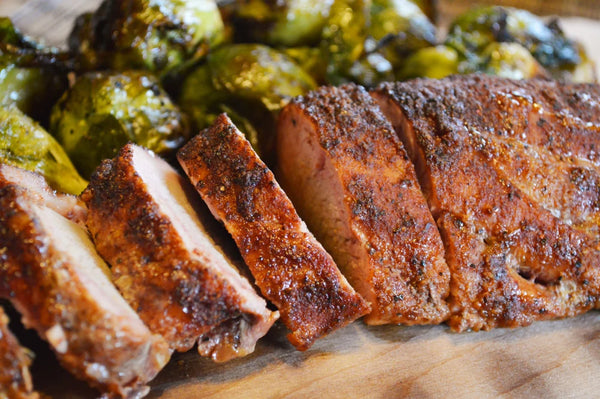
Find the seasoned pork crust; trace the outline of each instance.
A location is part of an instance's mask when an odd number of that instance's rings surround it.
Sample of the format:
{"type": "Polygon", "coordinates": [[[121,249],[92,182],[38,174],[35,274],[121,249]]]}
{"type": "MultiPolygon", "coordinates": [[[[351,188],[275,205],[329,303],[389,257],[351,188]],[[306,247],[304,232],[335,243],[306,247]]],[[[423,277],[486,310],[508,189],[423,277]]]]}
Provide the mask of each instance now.
{"type": "Polygon", "coordinates": [[[281,112],[278,127],[278,158],[280,175],[286,190],[309,227],[332,255],[353,286],[371,303],[373,311],[364,320],[369,324],[403,323],[408,324],[440,323],[450,315],[445,300],[449,290],[449,271],[445,261],[442,241],[418,184],[415,172],[399,139],[368,93],[361,87],[352,84],[340,87],[323,87],[295,100],[281,112]]]}
{"type": "Polygon", "coordinates": [[[116,158],[104,161],[95,172],[82,196],[89,209],[87,224],[99,252],[111,265],[115,283],[125,298],[154,333],[160,333],[174,350],[187,351],[197,342],[199,353],[220,362],[251,353],[257,340],[265,335],[279,315],[267,309],[265,300],[261,298],[209,235],[207,226],[212,218],[191,185],[167,163],[147,150],[130,143],[122,148],[116,158]]]}
{"type": "Polygon", "coordinates": [[[178,152],[178,160],[215,217],[222,221],[236,242],[244,259],[262,292],[280,310],[283,321],[290,331],[288,338],[298,350],[305,350],[318,338],[349,323],[368,312],[369,307],[342,276],[332,258],[315,239],[298,216],[289,199],[281,189],[270,171],[252,149],[250,144],[224,113],[218,117],[214,125],[196,136],[178,152]]]}
{"type": "Polygon", "coordinates": [[[600,211],[600,134],[600,88],[596,85],[566,85],[549,81],[516,81],[486,76],[474,75],[437,81],[424,79],[410,82],[382,84],[373,94],[403,140],[416,167],[431,210],[441,231],[452,276],[450,298],[451,311],[450,326],[457,331],[522,326],[537,320],[576,315],[598,306],[600,295],[600,251],[598,230],[600,211]]]}
{"type": "Polygon", "coordinates": [[[111,282],[108,268],[96,252],[86,231],[79,225],[69,220],[41,202],[38,193],[10,183],[0,188],[0,285],[0,296],[8,299],[21,314],[25,326],[36,330],[39,335],[48,342],[62,365],[75,375],[103,391],[124,397],[143,396],[148,390],[147,384],[167,362],[170,356],[167,344],[160,336],[153,335],[119,294],[111,282]]]}
{"type": "Polygon", "coordinates": [[[40,396],[33,390],[33,386],[29,369],[31,363],[32,353],[20,345],[17,339],[11,332],[8,325],[9,319],[0,305],[0,398],[17,399],[36,399],[40,396]]]}

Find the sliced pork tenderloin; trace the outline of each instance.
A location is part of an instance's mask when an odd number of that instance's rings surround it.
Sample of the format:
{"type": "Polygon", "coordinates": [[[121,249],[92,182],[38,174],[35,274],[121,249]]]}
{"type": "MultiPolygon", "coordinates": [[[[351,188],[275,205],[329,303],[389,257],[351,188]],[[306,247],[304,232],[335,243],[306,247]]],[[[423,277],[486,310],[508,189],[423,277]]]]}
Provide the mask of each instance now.
{"type": "Polygon", "coordinates": [[[89,186],[81,195],[89,208],[87,224],[99,252],[111,265],[115,283],[125,298],[154,333],[160,333],[174,350],[187,351],[197,343],[200,354],[221,362],[253,352],[257,340],[265,335],[279,315],[267,308],[265,300],[259,297],[246,278],[241,276],[235,266],[207,232],[207,226],[212,218],[191,185],[167,163],[146,149],[129,143],[122,148],[116,158],[104,161],[92,175],[89,186]]]}
{"type": "Polygon", "coordinates": [[[372,304],[372,311],[364,320],[369,324],[401,323],[406,324],[440,323],[450,315],[445,300],[449,291],[449,271],[445,261],[443,244],[416,179],[415,171],[391,125],[380,112],[374,101],[364,89],[354,84],[337,87],[324,87],[292,101],[281,113],[278,125],[277,147],[280,176],[286,190],[309,227],[332,255],[351,283],[372,304]]]}
{"type": "Polygon", "coordinates": [[[600,220],[600,158],[597,151],[600,146],[600,87],[596,85],[566,85],[549,81],[516,81],[486,76],[475,75],[441,80],[417,80],[409,82],[384,84],[372,93],[405,144],[415,165],[430,208],[441,231],[452,277],[449,301],[453,313],[448,323],[456,331],[523,326],[534,321],[575,315],[600,305],[600,248],[598,224],[600,220]]]}
{"type": "Polygon", "coordinates": [[[0,296],[9,300],[20,313],[25,326],[36,330],[39,335],[48,342],[62,365],[76,376],[105,392],[124,397],[139,397],[149,391],[146,385],[169,360],[170,354],[167,343],[158,335],[153,335],[120,295],[111,282],[109,269],[95,250],[86,230],[55,211],[57,207],[68,214],[74,214],[67,209],[75,202],[70,197],[54,197],[48,207],[40,199],[39,192],[47,192],[45,185],[32,190],[12,183],[0,187],[0,296]],[[56,204],[64,199],[64,204],[56,204]]]}
{"type": "Polygon", "coordinates": [[[225,114],[219,116],[213,126],[203,131],[187,143],[178,153],[179,162],[215,217],[223,223],[235,241],[261,292],[280,310],[283,321],[290,331],[288,338],[297,349],[305,351],[316,339],[345,325],[368,312],[369,306],[353,289],[339,271],[332,258],[315,239],[298,216],[291,202],[279,186],[271,172],[259,158],[245,137],[233,124],[225,114]]]}

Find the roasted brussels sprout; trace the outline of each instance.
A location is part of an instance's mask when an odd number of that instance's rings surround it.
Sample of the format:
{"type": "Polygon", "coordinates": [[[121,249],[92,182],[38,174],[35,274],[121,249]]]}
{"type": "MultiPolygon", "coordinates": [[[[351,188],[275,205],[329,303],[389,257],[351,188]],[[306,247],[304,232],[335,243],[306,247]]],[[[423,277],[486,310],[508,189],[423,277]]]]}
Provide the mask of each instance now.
{"type": "Polygon", "coordinates": [[[525,79],[537,77],[549,77],[545,70],[529,52],[526,48],[517,43],[492,43],[482,52],[483,64],[478,69],[486,73],[503,77],[515,79],[525,79]]]}
{"type": "Polygon", "coordinates": [[[7,106],[13,103],[22,111],[41,122],[47,122],[50,107],[57,100],[68,86],[67,75],[70,66],[70,62],[65,54],[61,54],[52,49],[45,49],[21,34],[13,25],[9,18],[0,18],[0,106],[7,106]]]}
{"type": "Polygon", "coordinates": [[[576,69],[586,57],[575,42],[565,37],[556,20],[546,23],[538,17],[526,11],[513,8],[495,6],[477,9],[466,13],[456,19],[450,27],[446,44],[456,49],[461,57],[473,65],[482,64],[482,59],[490,55],[483,52],[491,43],[517,43],[526,48],[541,65],[556,78],[563,79],[576,69]]]}
{"type": "Polygon", "coordinates": [[[69,45],[72,50],[80,54],[82,66],[93,69],[107,67],[118,70],[137,69],[146,69],[161,76],[176,72],[189,63],[193,63],[204,56],[210,47],[220,43],[223,39],[224,26],[218,9],[214,0],[105,0],[92,15],[80,15],[69,38],[69,45]]]}
{"type": "Polygon", "coordinates": [[[160,87],[156,78],[146,72],[138,71],[127,71],[122,73],[110,72],[90,73],[79,77],[70,90],[66,92],[52,109],[51,120],[51,131],[63,146],[80,172],[85,176],[90,176],[95,167],[104,159],[113,157],[121,146],[131,141],[148,148],[160,154],[168,155],[184,143],[189,136],[189,126],[184,116],[160,87]]]}
{"type": "Polygon", "coordinates": [[[354,80],[350,73],[351,68],[365,55],[365,42],[367,38],[367,30],[370,23],[370,16],[371,0],[334,0],[326,26],[323,31],[320,45],[323,55],[327,61],[326,79],[329,83],[338,84],[354,80]]]}
{"type": "Polygon", "coordinates": [[[291,47],[317,44],[326,23],[333,0],[248,0],[246,1],[232,1],[221,6],[225,21],[234,26],[234,37],[237,42],[257,42],[277,46],[284,46],[291,47]]]}
{"type": "Polygon", "coordinates": [[[417,5],[408,0],[334,0],[327,26],[323,31],[321,46],[322,52],[328,61],[326,78],[329,83],[337,84],[349,81],[353,81],[371,87],[381,81],[394,79],[394,72],[400,69],[408,55],[421,48],[427,47],[436,43],[436,29],[417,5]]]}
{"type": "Polygon", "coordinates": [[[73,194],[78,194],[86,187],[87,183],[78,173],[65,152],[58,142],[38,124],[19,110],[15,105],[0,108],[0,162],[40,173],[54,189],[73,194]]]}
{"type": "Polygon", "coordinates": [[[261,44],[236,44],[221,47],[210,53],[205,63],[196,68],[184,81],[178,103],[192,116],[198,128],[206,127],[216,115],[224,111],[228,112],[235,122],[242,121],[244,126],[251,127],[246,133],[254,132],[255,138],[251,133],[249,139],[257,151],[268,158],[272,155],[275,117],[279,111],[291,98],[303,94],[316,87],[315,82],[303,69],[282,53],[261,44]]]}
{"type": "Polygon", "coordinates": [[[295,47],[285,48],[280,50],[297,64],[312,77],[317,84],[322,85],[327,83],[326,77],[327,67],[327,59],[323,55],[322,50],[318,47],[301,46],[303,47],[295,47]]]}
{"type": "Polygon", "coordinates": [[[420,49],[431,46],[436,44],[436,28],[418,6],[410,0],[374,0],[371,9],[371,21],[369,33],[377,42],[378,51],[382,53],[392,64],[396,68],[401,66],[406,56],[420,49]]]}
{"type": "Polygon", "coordinates": [[[457,52],[454,49],[447,46],[440,45],[440,46],[424,48],[410,55],[397,75],[398,80],[403,80],[421,77],[426,77],[436,79],[440,79],[449,75],[458,73],[459,69],[459,60],[457,52]]]}

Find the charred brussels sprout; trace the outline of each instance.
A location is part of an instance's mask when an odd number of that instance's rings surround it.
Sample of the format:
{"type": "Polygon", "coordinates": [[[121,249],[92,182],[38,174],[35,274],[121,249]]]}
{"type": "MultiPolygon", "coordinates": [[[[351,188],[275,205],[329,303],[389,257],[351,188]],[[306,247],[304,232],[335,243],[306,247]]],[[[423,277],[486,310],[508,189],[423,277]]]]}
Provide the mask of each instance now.
{"type": "Polygon", "coordinates": [[[86,187],[87,183],[78,173],[62,147],[54,138],[35,122],[14,106],[0,107],[0,162],[40,173],[54,189],[73,194],[78,194],[86,187]]]}
{"type": "Polygon", "coordinates": [[[47,122],[49,110],[53,103],[57,100],[67,87],[67,73],[71,66],[67,56],[52,49],[45,49],[24,36],[15,28],[9,18],[0,18],[0,106],[7,106],[13,104],[25,113],[42,122],[47,122]]]}
{"type": "Polygon", "coordinates": [[[282,53],[263,45],[255,44],[237,44],[221,47],[210,54],[205,63],[195,69],[184,82],[179,100],[180,105],[192,116],[198,128],[206,127],[220,112],[228,112],[234,121],[246,127],[246,133],[255,149],[268,159],[272,156],[275,118],[281,108],[292,98],[315,88],[315,82],[303,69],[282,53]]]}
{"type": "Polygon", "coordinates": [[[276,46],[301,46],[314,44],[318,42],[322,30],[326,23],[333,0],[248,0],[246,1],[233,1],[222,6],[222,11],[226,21],[234,26],[234,34],[236,41],[247,42],[254,41],[276,46]]]}
{"type": "MultiPolygon", "coordinates": [[[[576,69],[586,57],[575,42],[565,37],[556,20],[546,23],[538,17],[524,10],[505,7],[487,7],[474,10],[459,16],[451,25],[447,39],[446,44],[456,49],[462,58],[473,65],[482,64],[482,58],[490,56],[484,52],[491,43],[517,43],[524,47],[540,64],[556,78],[563,79],[576,69]]],[[[515,53],[516,58],[520,57],[522,53],[515,53]]],[[[516,65],[520,61],[516,60],[512,63],[516,65]]]]}
{"type": "Polygon", "coordinates": [[[104,159],[113,157],[121,146],[131,141],[164,155],[169,155],[189,137],[189,128],[184,116],[159,86],[157,81],[153,76],[141,71],[130,71],[121,73],[90,73],[78,78],[70,90],[65,93],[54,107],[51,116],[51,131],[63,146],[72,159],[79,171],[85,176],[89,176],[97,165],[104,159]]]}
{"type": "Polygon", "coordinates": [[[80,54],[82,64],[88,68],[110,67],[117,70],[138,69],[145,69],[162,76],[169,73],[174,73],[188,63],[196,61],[204,56],[210,47],[220,43],[223,39],[224,26],[218,9],[214,0],[105,0],[93,15],[85,14],[79,17],[69,39],[69,45],[72,50],[80,54]]]}

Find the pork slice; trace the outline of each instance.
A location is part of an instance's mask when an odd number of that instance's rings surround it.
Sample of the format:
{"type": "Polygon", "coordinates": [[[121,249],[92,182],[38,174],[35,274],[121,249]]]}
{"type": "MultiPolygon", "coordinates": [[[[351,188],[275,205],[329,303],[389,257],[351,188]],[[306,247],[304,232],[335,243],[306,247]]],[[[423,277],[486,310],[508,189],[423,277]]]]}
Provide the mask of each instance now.
{"type": "Polygon", "coordinates": [[[197,342],[199,354],[221,361],[251,353],[258,339],[265,335],[279,315],[267,308],[265,300],[261,298],[207,232],[207,222],[212,218],[191,185],[163,160],[143,148],[130,144],[123,147],[116,158],[104,162],[95,172],[82,196],[88,207],[87,224],[99,252],[111,265],[115,283],[125,298],[154,333],[160,333],[174,350],[187,351],[197,342]]]}
{"type": "Polygon", "coordinates": [[[31,352],[20,345],[17,339],[11,332],[8,325],[9,319],[0,305],[0,398],[21,399],[36,399],[40,396],[34,391],[29,368],[33,354],[31,352]]]}
{"type": "Polygon", "coordinates": [[[75,375],[103,391],[124,397],[141,396],[148,391],[147,384],[167,362],[170,356],[167,344],[160,336],[153,335],[124,300],[110,281],[110,271],[97,253],[86,231],[81,227],[40,202],[39,197],[28,190],[11,184],[0,188],[0,265],[0,296],[8,299],[21,314],[25,326],[36,330],[39,335],[49,343],[63,366],[75,375]]]}
{"type": "Polygon", "coordinates": [[[64,193],[56,192],[48,185],[43,176],[36,173],[13,166],[0,163],[0,187],[4,187],[8,185],[14,185],[26,189],[31,199],[36,200],[39,204],[52,209],[63,216],[85,227],[85,222],[87,211],[84,203],[76,196],[64,193]]]}
{"type": "Polygon", "coordinates": [[[278,127],[278,153],[279,169],[284,187],[316,236],[332,255],[353,286],[371,303],[372,311],[364,320],[369,324],[401,323],[408,324],[438,323],[446,319],[449,313],[445,300],[449,289],[449,271],[444,259],[444,251],[440,236],[420,190],[413,167],[392,127],[383,116],[367,92],[357,85],[346,85],[338,88],[325,87],[295,100],[281,112],[278,127]]]}
{"type": "Polygon", "coordinates": [[[425,80],[380,85],[373,95],[403,141],[416,167],[420,182],[441,232],[451,273],[449,300],[452,314],[448,324],[457,331],[521,326],[539,320],[576,315],[598,306],[600,289],[600,249],[598,231],[598,173],[595,150],[600,143],[600,136],[596,134],[598,118],[590,109],[597,108],[600,91],[597,86],[571,86],[542,81],[518,81],[476,75],[450,78],[439,81],[425,80]],[[589,100],[587,105],[576,105],[574,91],[579,91],[578,96],[589,100]]]}
{"type": "Polygon", "coordinates": [[[235,241],[261,292],[280,310],[283,321],[290,331],[288,338],[297,349],[305,351],[316,339],[345,325],[368,312],[369,307],[360,295],[356,293],[339,271],[332,258],[316,240],[298,216],[291,202],[279,186],[272,173],[258,157],[245,137],[233,124],[225,114],[218,117],[214,125],[196,136],[178,152],[178,160],[215,217],[223,223],[235,241]]]}

